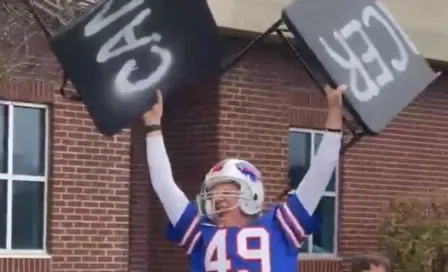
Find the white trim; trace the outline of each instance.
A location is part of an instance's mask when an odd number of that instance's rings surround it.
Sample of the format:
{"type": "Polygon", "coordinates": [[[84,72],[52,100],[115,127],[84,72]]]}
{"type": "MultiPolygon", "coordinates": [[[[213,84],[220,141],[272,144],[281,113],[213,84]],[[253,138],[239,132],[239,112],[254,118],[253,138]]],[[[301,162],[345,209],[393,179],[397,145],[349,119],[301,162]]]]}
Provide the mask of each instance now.
{"type": "Polygon", "coordinates": [[[318,134],[322,134],[326,133],[326,131],[315,129],[299,128],[294,127],[290,127],[289,130],[291,132],[298,132],[307,133],[318,134]]]}
{"type": "Polygon", "coordinates": [[[7,174],[0,174],[0,180],[7,180],[7,213],[6,217],[7,222],[6,231],[6,249],[0,249],[0,258],[49,258],[46,252],[46,247],[47,243],[46,239],[47,226],[48,184],[49,164],[49,124],[50,120],[49,115],[49,110],[47,105],[7,101],[0,100],[0,105],[6,105],[8,109],[8,116],[7,133],[8,145],[7,158],[8,156],[7,170],[7,174]],[[11,249],[12,243],[12,198],[13,194],[12,185],[16,181],[44,182],[44,193],[43,214],[43,249],[35,250],[15,250],[11,249]],[[13,172],[13,157],[14,135],[14,107],[25,107],[38,109],[42,109],[45,111],[44,122],[44,131],[45,135],[44,142],[44,164],[45,162],[44,176],[14,175],[13,172]]]}
{"type": "Polygon", "coordinates": [[[323,196],[331,197],[335,197],[336,198],[337,197],[337,193],[336,192],[326,191],[323,196]]]}
{"type": "MultiPolygon", "coordinates": [[[[315,151],[315,134],[317,133],[309,133],[311,137],[310,146],[310,159],[309,164],[311,167],[312,161],[313,157],[314,159],[315,151]]],[[[313,235],[309,235],[308,238],[307,250],[306,253],[310,253],[312,252],[313,244],[313,235]]]]}
{"type": "Polygon", "coordinates": [[[23,107],[35,108],[46,109],[46,110],[48,109],[48,105],[42,104],[36,104],[32,103],[20,102],[10,101],[0,100],[0,105],[14,106],[23,107]]]}
{"type": "Polygon", "coordinates": [[[333,193],[335,194],[335,200],[334,205],[335,203],[334,226],[333,240],[334,244],[333,247],[334,251],[333,253],[337,255],[339,252],[339,242],[338,244],[339,238],[339,208],[340,202],[339,204],[340,198],[340,160],[339,158],[335,171],[335,189],[333,193]]]}
{"type": "Polygon", "coordinates": [[[0,250],[0,259],[25,259],[23,258],[30,259],[49,259],[52,257],[48,253],[42,250],[0,250]]]}
{"type": "MultiPolygon", "coordinates": [[[[299,252],[299,259],[340,259],[337,255],[339,251],[338,245],[339,209],[339,183],[340,165],[338,160],[335,171],[335,185],[334,192],[330,191],[326,191],[323,196],[334,197],[334,219],[333,247],[334,253],[318,253],[312,252],[313,242],[313,235],[308,236],[308,247],[306,252],[299,252]]],[[[314,143],[316,135],[323,135],[328,132],[321,130],[313,129],[297,128],[291,127],[288,132],[305,133],[311,134],[311,156],[315,155],[315,147],[314,143]]]]}
{"type": "MultiPolygon", "coordinates": [[[[8,112],[7,135],[8,143],[7,147],[8,151],[7,152],[8,156],[7,169],[7,174],[9,177],[12,173],[13,167],[13,152],[12,148],[14,145],[13,137],[14,131],[14,121],[13,123],[14,112],[12,108],[12,104],[10,103],[7,110],[8,112]]],[[[12,229],[12,198],[13,194],[12,187],[12,183],[11,179],[7,179],[7,198],[6,227],[6,249],[11,249],[12,229]]]]}
{"type": "Polygon", "coordinates": [[[38,176],[20,175],[4,174],[0,174],[0,180],[5,180],[20,181],[39,182],[44,182],[46,181],[46,177],[44,176],[38,176]]]}
{"type": "Polygon", "coordinates": [[[299,260],[329,260],[340,261],[344,259],[336,254],[328,253],[299,253],[299,260]]]}
{"type": "Polygon", "coordinates": [[[45,126],[44,133],[45,131],[44,140],[44,175],[45,179],[44,188],[44,192],[43,215],[43,229],[42,227],[43,234],[42,243],[43,241],[42,247],[42,251],[47,255],[47,238],[48,204],[48,188],[49,184],[48,183],[49,174],[50,145],[49,147],[50,141],[50,114],[48,105],[45,105],[45,126]]]}

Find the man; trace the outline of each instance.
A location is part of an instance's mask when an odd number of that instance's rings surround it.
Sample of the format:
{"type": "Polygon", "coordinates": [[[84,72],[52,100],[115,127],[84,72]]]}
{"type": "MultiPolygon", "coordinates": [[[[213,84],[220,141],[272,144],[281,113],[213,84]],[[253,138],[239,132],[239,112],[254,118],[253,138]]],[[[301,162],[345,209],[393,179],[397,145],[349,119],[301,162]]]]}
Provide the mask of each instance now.
{"type": "Polygon", "coordinates": [[[297,271],[297,254],[306,236],[313,232],[315,225],[312,217],[325,191],[338,160],[341,142],[342,116],[342,96],[345,86],[341,86],[336,90],[327,87],[328,115],[325,127],[329,132],[325,134],[308,171],[296,191],[288,196],[285,203],[272,207],[268,212],[262,214],[264,202],[264,192],[261,175],[255,166],[246,161],[235,159],[224,160],[212,167],[206,176],[196,204],[191,203],[174,182],[170,164],[165,148],[160,125],[163,111],[162,96],[158,90],[158,101],[154,107],[143,116],[147,133],[147,157],[152,186],[160,199],[171,224],[168,230],[168,239],[178,244],[184,248],[189,257],[191,271],[212,272],[248,272],[255,271],[264,272],[297,271]]]}
{"type": "Polygon", "coordinates": [[[351,272],[386,272],[390,271],[390,264],[389,260],[385,257],[379,254],[375,253],[369,253],[371,254],[366,254],[355,256],[352,260],[351,268],[351,272]]]}

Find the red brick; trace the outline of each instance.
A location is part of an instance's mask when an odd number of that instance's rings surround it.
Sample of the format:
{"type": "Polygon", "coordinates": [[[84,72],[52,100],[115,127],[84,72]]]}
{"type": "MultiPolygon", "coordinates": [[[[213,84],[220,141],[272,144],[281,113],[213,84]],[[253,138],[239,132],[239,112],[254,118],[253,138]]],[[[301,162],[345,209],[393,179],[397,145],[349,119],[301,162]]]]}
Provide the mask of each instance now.
{"type": "Polygon", "coordinates": [[[48,213],[48,247],[51,258],[32,259],[0,258],[0,272],[47,272],[93,271],[128,271],[129,208],[130,142],[130,132],[126,131],[112,138],[99,135],[82,104],[65,100],[55,93],[55,88],[60,83],[54,81],[50,75],[37,80],[35,74],[46,75],[57,74],[53,59],[49,59],[50,65],[43,65],[45,71],[27,72],[0,84],[0,99],[50,104],[51,139],[50,162],[51,175],[49,180],[48,213]]]}
{"type": "MultiPolygon", "coordinates": [[[[70,102],[55,94],[57,67],[53,61],[45,60],[42,69],[25,74],[1,85],[0,99],[51,104],[52,128],[52,154],[48,244],[52,259],[0,259],[0,272],[17,272],[126,271],[188,271],[187,261],[183,252],[165,241],[163,237],[166,219],[159,202],[149,184],[146,164],[144,136],[140,124],[135,124],[131,131],[126,131],[112,138],[103,137],[98,133],[81,103],[70,102]]],[[[164,134],[176,181],[190,198],[198,192],[205,172],[217,161],[226,157],[239,157],[253,161],[264,173],[269,201],[274,201],[274,197],[285,186],[288,148],[287,135],[289,127],[322,128],[325,117],[325,100],[308,77],[282,48],[267,45],[255,48],[243,61],[223,76],[219,90],[212,87],[196,87],[169,98],[164,118],[164,134]]],[[[448,138],[448,95],[444,89],[448,82],[448,77],[442,77],[394,120],[381,135],[364,139],[348,151],[341,164],[339,248],[341,260],[305,260],[300,262],[300,271],[337,272],[346,270],[349,258],[354,254],[369,250],[375,250],[377,246],[377,226],[382,204],[397,195],[426,193],[448,185],[446,169],[448,138]]],[[[235,54],[245,44],[240,41],[227,42],[230,54],[235,54]]]]}

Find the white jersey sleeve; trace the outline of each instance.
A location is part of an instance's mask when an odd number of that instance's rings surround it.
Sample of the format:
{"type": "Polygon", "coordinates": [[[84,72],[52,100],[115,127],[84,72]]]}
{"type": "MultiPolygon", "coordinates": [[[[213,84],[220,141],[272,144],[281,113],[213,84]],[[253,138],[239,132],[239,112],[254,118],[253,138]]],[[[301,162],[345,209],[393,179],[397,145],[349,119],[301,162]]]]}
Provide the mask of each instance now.
{"type": "Polygon", "coordinates": [[[309,169],[296,191],[292,194],[288,196],[287,201],[277,207],[275,215],[282,229],[289,241],[296,249],[300,248],[306,237],[314,232],[317,225],[313,215],[330,181],[333,172],[337,164],[341,145],[341,135],[333,133],[326,133],[323,138],[322,142],[315,156],[312,161],[309,169]]]}
{"type": "Polygon", "coordinates": [[[341,146],[341,140],[342,134],[329,132],[324,134],[322,141],[314,157],[313,158],[309,169],[300,183],[295,193],[298,198],[307,212],[312,215],[316,209],[331,179],[334,170],[338,163],[341,146]]]}
{"type": "Polygon", "coordinates": [[[150,177],[152,185],[163,206],[166,213],[172,225],[176,225],[179,220],[186,209],[189,203],[188,199],[182,191],[176,184],[174,180],[170,163],[164,143],[163,136],[150,136],[146,138],[146,143],[147,159],[150,177]]]}

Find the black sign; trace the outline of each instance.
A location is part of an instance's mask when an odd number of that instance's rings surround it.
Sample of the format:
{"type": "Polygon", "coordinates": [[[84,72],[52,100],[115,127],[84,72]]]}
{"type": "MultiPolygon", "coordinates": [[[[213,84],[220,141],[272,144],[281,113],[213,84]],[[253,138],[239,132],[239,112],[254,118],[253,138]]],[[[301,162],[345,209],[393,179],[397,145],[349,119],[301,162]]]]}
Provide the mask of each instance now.
{"type": "Polygon", "coordinates": [[[84,102],[96,125],[103,134],[112,135],[127,127],[155,102],[155,90],[161,89],[165,95],[186,85],[194,84],[209,78],[217,76],[220,72],[221,54],[219,37],[216,24],[205,0],[190,0],[186,1],[172,0],[108,0],[101,3],[90,13],[52,38],[51,45],[54,53],[84,102]]]}
{"type": "Polygon", "coordinates": [[[429,66],[383,4],[379,1],[367,0],[296,0],[283,11],[283,19],[290,30],[296,38],[304,43],[316,58],[331,80],[337,85],[346,84],[349,88],[346,98],[349,108],[368,132],[374,134],[378,133],[405,107],[435,79],[436,75],[429,66]]]}

